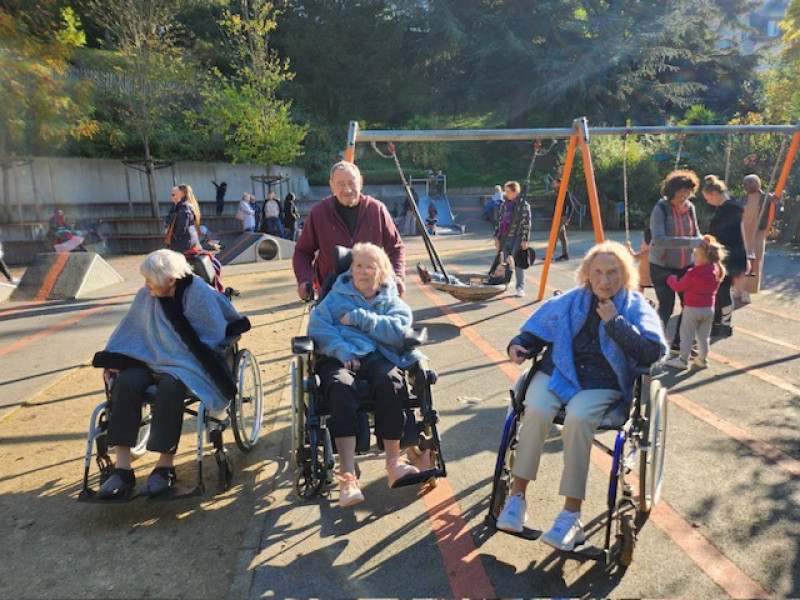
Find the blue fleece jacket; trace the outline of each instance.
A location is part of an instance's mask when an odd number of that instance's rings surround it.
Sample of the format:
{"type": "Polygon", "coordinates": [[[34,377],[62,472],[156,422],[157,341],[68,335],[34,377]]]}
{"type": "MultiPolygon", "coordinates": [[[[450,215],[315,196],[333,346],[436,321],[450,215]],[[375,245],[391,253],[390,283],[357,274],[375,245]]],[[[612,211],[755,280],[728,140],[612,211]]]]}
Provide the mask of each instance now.
{"type": "MultiPolygon", "coordinates": [[[[549,300],[536,310],[521,328],[521,332],[528,332],[551,344],[555,368],[550,380],[549,389],[565,402],[581,390],[573,358],[573,340],[585,322],[593,295],[590,289],[581,286],[549,300]]],[[[626,320],[644,336],[659,343],[662,357],[668,351],[659,317],[643,295],[634,291],[620,290],[612,300],[620,317],[626,320]]],[[[616,375],[620,388],[626,395],[626,401],[630,402],[635,373],[633,368],[637,361],[626,354],[608,334],[603,326],[599,330],[600,344],[603,354],[616,375]]]]}
{"type": "Polygon", "coordinates": [[[373,299],[367,299],[354,287],[351,274],[347,272],[339,276],[332,289],[319,305],[311,312],[308,333],[315,342],[317,351],[324,355],[334,357],[343,362],[377,351],[397,367],[408,368],[424,356],[415,349],[403,350],[404,336],[412,324],[412,313],[410,307],[399,297],[395,281],[391,279],[382,284],[378,293],[373,299]],[[346,313],[351,325],[342,325],[341,320],[346,313]]]}

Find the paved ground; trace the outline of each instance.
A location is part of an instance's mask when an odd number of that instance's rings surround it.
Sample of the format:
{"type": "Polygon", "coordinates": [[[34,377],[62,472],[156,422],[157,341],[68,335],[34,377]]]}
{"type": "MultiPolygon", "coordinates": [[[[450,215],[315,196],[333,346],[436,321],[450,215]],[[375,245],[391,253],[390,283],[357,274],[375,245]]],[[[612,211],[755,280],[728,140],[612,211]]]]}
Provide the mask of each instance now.
{"type": "MultiPolygon", "coordinates": [[[[735,315],[736,335],[714,345],[709,371],[665,378],[672,389],[664,498],[641,529],[633,565],[624,571],[568,560],[541,544],[491,532],[483,524],[493,463],[510,387],[519,370],[503,359],[504,346],[536,305],[541,263],[529,270],[527,298],[500,297],[482,304],[464,304],[419,284],[412,265],[426,256],[418,239],[409,242],[408,302],[431,336],[425,351],[441,377],[435,389],[449,476],[436,489],[420,494],[417,489],[387,490],[380,457],[366,456],[359,462],[367,501],[353,510],[338,509],[336,489],[309,503],[299,503],[291,493],[289,457],[289,338],[303,330],[305,310],[297,301],[287,263],[236,266],[226,271],[228,280],[243,291],[236,305],[252,319],[255,329],[245,340],[261,361],[267,399],[264,441],[250,456],[231,451],[238,471],[233,490],[213,496],[214,472],[206,474],[209,491],[203,499],[161,504],[136,502],[120,507],[88,507],[73,500],[79,488],[89,411],[103,397],[98,374],[86,366],[126,308],[138,283],[138,256],[109,261],[127,281],[82,301],[20,306],[0,305],[0,402],[4,415],[0,422],[0,522],[7,533],[0,545],[5,559],[0,567],[0,597],[280,597],[429,596],[800,597],[800,450],[795,433],[800,394],[797,255],[779,248],[769,248],[765,292],[735,315]]],[[[435,242],[453,271],[487,268],[493,251],[486,230],[464,236],[438,237],[435,242]]],[[[528,498],[531,527],[547,527],[558,509],[557,484],[561,461],[556,444],[528,498]]],[[[584,521],[597,536],[607,478],[599,455],[591,472],[584,521]]],[[[576,261],[552,265],[546,295],[570,286],[576,261]]],[[[193,478],[193,442],[188,432],[181,451],[179,475],[193,478]]],[[[573,234],[575,256],[591,245],[590,234],[573,234]]]]}

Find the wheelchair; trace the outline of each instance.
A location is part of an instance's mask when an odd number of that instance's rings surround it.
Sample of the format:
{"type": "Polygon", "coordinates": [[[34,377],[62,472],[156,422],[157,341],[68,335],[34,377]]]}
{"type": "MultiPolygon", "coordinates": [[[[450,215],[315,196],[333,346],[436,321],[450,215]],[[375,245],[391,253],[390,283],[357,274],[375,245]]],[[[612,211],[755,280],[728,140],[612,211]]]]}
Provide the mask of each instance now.
{"type": "MultiPolygon", "coordinates": [[[[225,360],[234,376],[237,392],[222,414],[212,414],[198,397],[191,395],[183,399],[183,413],[197,417],[196,438],[197,481],[194,488],[175,486],[153,500],[168,500],[202,495],[205,491],[203,474],[204,452],[204,438],[214,448],[220,492],[231,488],[234,468],[223,440],[223,432],[231,427],[236,446],[243,452],[250,452],[260,439],[263,416],[263,396],[260,367],[256,358],[249,350],[239,347],[240,335],[232,335],[225,338],[220,344],[225,360]]],[[[136,492],[119,500],[100,500],[96,498],[96,490],[90,486],[92,455],[99,472],[98,486],[103,484],[113,472],[113,463],[109,456],[107,437],[110,414],[113,409],[112,392],[116,376],[104,377],[105,400],[92,411],[85,456],[83,481],[78,500],[84,502],[99,502],[104,504],[130,501],[137,497],[136,492]]],[[[152,420],[151,408],[156,392],[156,385],[150,385],[145,392],[146,397],[142,407],[142,417],[135,445],[131,449],[132,458],[138,458],[145,454],[152,420]]],[[[194,264],[195,272],[208,283],[213,269],[208,261],[201,259],[206,269],[199,269],[194,264]]],[[[229,297],[239,294],[229,287],[224,294],[229,297]]]]}
{"type": "MultiPolygon", "coordinates": [[[[308,336],[293,337],[291,345],[295,360],[292,367],[291,446],[291,465],[294,470],[293,488],[298,498],[304,501],[319,495],[325,486],[332,483],[336,449],[327,424],[328,416],[320,387],[320,380],[315,371],[317,357],[314,352],[314,341],[308,336]]],[[[438,478],[446,477],[446,468],[437,427],[438,416],[434,407],[432,386],[436,383],[437,374],[429,368],[425,360],[420,360],[405,371],[409,400],[404,409],[406,420],[405,430],[400,443],[402,449],[410,449],[420,456],[430,451],[430,468],[397,481],[394,488],[428,482],[435,484],[438,478]]],[[[368,453],[372,446],[371,440],[374,429],[373,403],[367,381],[356,380],[357,389],[361,402],[359,410],[359,432],[356,438],[356,454],[361,455],[368,453]]],[[[336,277],[349,269],[351,258],[350,249],[336,247],[334,253],[334,274],[324,285],[319,297],[318,303],[330,289],[336,277]]],[[[411,347],[424,343],[428,334],[424,329],[420,332],[411,331],[406,334],[406,346],[411,347]]],[[[382,440],[377,439],[378,450],[383,450],[382,440]]]]}
{"type": "MultiPolygon", "coordinates": [[[[566,554],[578,559],[604,560],[607,565],[614,559],[622,567],[630,566],[633,558],[638,531],[644,518],[659,501],[663,482],[668,401],[666,388],[653,375],[654,366],[637,364],[631,406],[619,401],[607,410],[596,432],[616,431],[614,446],[608,446],[595,437],[593,444],[612,458],[608,485],[604,545],[600,549],[587,543],[566,554]],[[638,481],[638,499],[634,502],[634,486],[626,480],[634,471],[638,481]],[[612,550],[612,527],[618,543],[612,550]]],[[[494,471],[486,523],[494,527],[511,489],[513,467],[515,459],[518,429],[524,408],[525,393],[537,369],[535,363],[520,377],[511,393],[511,405],[505,422],[494,471]]],[[[527,529],[520,535],[528,539],[537,539],[541,532],[527,529]]],[[[563,407],[554,420],[557,430],[563,425],[565,413],[563,407]]]]}

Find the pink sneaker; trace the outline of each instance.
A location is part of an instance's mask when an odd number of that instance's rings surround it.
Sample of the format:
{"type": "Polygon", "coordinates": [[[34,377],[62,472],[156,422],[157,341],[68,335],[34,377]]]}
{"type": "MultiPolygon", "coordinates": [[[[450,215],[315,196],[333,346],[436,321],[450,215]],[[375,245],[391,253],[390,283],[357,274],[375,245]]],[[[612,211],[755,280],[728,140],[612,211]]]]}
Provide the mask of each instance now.
{"type": "Polygon", "coordinates": [[[402,458],[398,457],[391,459],[387,459],[386,464],[387,477],[389,487],[393,488],[395,483],[400,479],[406,476],[419,473],[419,469],[407,463],[402,458]]]}
{"type": "Polygon", "coordinates": [[[352,473],[347,472],[339,476],[340,488],[339,507],[348,507],[364,501],[364,496],[360,489],[357,477],[352,473]]]}

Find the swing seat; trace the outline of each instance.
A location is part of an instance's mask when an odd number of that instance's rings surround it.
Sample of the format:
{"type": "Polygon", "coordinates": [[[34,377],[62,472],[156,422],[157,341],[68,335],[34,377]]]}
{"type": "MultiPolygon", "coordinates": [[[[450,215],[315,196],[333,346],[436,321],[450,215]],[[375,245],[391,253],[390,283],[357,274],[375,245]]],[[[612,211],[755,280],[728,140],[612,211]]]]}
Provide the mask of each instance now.
{"type": "Polygon", "coordinates": [[[489,285],[481,282],[486,280],[486,273],[459,273],[457,278],[467,285],[455,285],[448,283],[434,281],[430,281],[429,285],[437,290],[445,292],[457,299],[463,302],[474,302],[486,300],[503,293],[507,288],[506,284],[489,285]]]}

